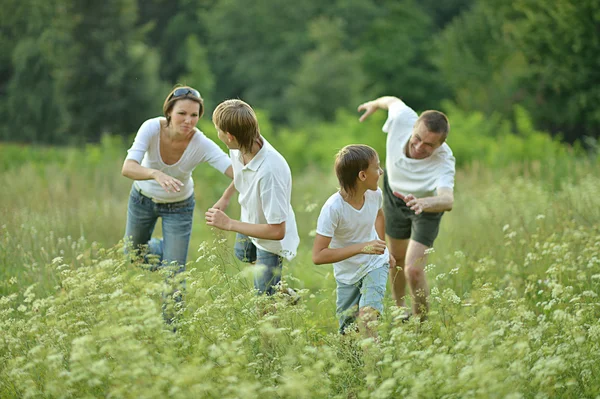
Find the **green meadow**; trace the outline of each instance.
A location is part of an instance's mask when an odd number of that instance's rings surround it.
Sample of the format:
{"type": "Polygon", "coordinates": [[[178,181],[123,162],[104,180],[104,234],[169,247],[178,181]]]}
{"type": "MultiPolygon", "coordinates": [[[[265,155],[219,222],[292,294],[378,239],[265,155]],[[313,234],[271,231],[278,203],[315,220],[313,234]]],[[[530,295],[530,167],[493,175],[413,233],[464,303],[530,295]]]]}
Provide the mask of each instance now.
{"type": "MultiPolygon", "coordinates": [[[[514,155],[502,161],[470,159],[458,168],[454,210],[446,214],[426,271],[431,288],[429,321],[419,324],[415,319],[403,324],[387,293],[385,313],[378,323],[377,341],[357,334],[338,336],[335,315],[335,283],[330,265],[316,266],[311,263],[312,237],[321,205],[337,187],[329,165],[337,147],[333,140],[321,149],[324,161],[295,166],[308,148],[285,140],[285,131],[278,142],[294,171],[293,202],[301,239],[298,256],[284,266],[284,280],[303,297],[293,306],[284,297],[266,298],[252,294],[252,269],[232,257],[233,236],[207,228],[203,216],[229,182],[203,164],[195,170],[196,215],[185,280],[184,302],[174,306],[175,324],[166,325],[162,316],[163,293],[169,289],[165,271],[152,272],[123,258],[121,247],[130,181],[119,174],[127,143],[108,137],[99,145],[82,148],[40,148],[1,144],[0,203],[0,398],[165,398],[552,398],[596,398],[600,396],[600,184],[596,158],[565,150],[563,154],[526,161],[514,155]]],[[[239,217],[238,204],[231,204],[228,214],[239,217]]],[[[457,158],[464,147],[456,135],[457,158]]],[[[520,140],[515,142],[525,148],[538,148],[520,140]]]]}

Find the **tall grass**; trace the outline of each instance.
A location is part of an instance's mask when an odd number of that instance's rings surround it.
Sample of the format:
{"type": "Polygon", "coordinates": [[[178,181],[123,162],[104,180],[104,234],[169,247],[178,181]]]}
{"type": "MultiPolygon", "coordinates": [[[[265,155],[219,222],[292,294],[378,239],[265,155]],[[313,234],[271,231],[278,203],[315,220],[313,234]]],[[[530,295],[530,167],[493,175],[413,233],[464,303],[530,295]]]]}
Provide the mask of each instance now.
{"type": "MultiPolygon", "coordinates": [[[[69,162],[24,162],[0,172],[0,184],[5,190],[0,205],[0,397],[172,397],[377,398],[598,397],[600,393],[600,229],[600,180],[596,163],[571,160],[553,168],[533,163],[494,169],[474,164],[458,172],[454,211],[446,214],[426,273],[431,286],[431,314],[428,322],[403,324],[388,295],[377,342],[357,335],[338,336],[335,315],[335,284],[330,266],[314,266],[311,261],[312,235],[320,207],[336,186],[332,173],[310,170],[294,176],[294,204],[302,243],[297,258],[284,266],[285,281],[299,291],[303,300],[293,307],[284,297],[266,298],[252,295],[251,268],[235,260],[231,250],[233,235],[213,231],[205,226],[202,215],[227,185],[227,179],[202,167],[195,173],[197,205],[188,269],[181,277],[186,285],[183,304],[168,302],[177,313],[172,326],[162,322],[163,292],[172,292],[164,272],[151,272],[129,263],[122,255],[119,241],[123,235],[130,182],[119,176],[119,156],[100,153],[86,161],[85,152],[74,152],[69,162]]],[[[236,217],[239,211],[234,204],[229,211],[236,217]]]]}

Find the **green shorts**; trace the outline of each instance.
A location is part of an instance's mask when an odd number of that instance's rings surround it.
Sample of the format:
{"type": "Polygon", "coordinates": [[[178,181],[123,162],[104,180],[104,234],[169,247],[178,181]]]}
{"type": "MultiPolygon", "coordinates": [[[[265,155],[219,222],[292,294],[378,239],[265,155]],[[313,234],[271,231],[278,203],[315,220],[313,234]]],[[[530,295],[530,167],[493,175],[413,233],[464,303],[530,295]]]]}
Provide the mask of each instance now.
{"type": "Polygon", "coordinates": [[[384,173],[384,187],[383,191],[384,201],[385,229],[386,234],[394,239],[411,239],[431,248],[439,232],[439,225],[444,212],[432,213],[424,212],[416,216],[413,210],[407,207],[404,201],[394,195],[388,184],[387,173],[384,173]]]}

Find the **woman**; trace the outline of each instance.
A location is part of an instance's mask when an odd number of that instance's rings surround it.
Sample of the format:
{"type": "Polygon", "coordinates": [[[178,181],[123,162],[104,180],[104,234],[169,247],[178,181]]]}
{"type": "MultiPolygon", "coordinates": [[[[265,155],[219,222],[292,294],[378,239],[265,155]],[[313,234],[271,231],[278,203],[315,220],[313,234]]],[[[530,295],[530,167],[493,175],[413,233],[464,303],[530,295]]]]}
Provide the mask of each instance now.
{"type": "Polygon", "coordinates": [[[229,157],[210,139],[197,129],[196,125],[204,110],[203,101],[198,91],[188,86],[173,89],[166,98],[163,107],[164,117],[158,117],[148,120],[142,124],[123,164],[122,175],[134,180],[129,199],[127,223],[125,237],[127,249],[130,244],[139,255],[140,246],[148,245],[148,252],[157,256],[160,264],[170,264],[177,261],[180,271],[184,271],[192,228],[193,213],[195,204],[193,189],[192,172],[199,163],[206,162],[232,179],[233,173],[229,157]],[[150,239],[158,217],[162,218],[163,239],[150,239]]]}

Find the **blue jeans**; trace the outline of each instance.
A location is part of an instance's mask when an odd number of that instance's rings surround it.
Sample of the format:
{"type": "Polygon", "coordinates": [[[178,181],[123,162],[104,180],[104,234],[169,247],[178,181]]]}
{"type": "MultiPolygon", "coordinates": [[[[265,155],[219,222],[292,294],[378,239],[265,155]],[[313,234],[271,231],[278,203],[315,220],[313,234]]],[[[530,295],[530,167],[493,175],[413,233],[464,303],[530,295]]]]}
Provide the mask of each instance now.
{"type": "Polygon", "coordinates": [[[386,289],[389,265],[387,262],[384,266],[370,271],[360,280],[356,283],[350,285],[342,283],[336,280],[337,288],[336,313],[339,319],[339,331],[343,334],[346,327],[354,321],[358,315],[359,309],[366,307],[376,309],[381,315],[383,312],[383,301],[386,289]]]}
{"type": "Polygon", "coordinates": [[[143,195],[133,186],[129,196],[127,223],[125,236],[126,248],[130,244],[137,254],[140,254],[140,249],[147,245],[149,254],[157,256],[160,263],[168,265],[176,261],[180,272],[184,270],[186,262],[192,228],[193,215],[195,204],[194,195],[185,200],[171,203],[156,203],[150,198],[143,195]],[[163,239],[151,239],[158,217],[162,218],[163,239]]]}
{"type": "Polygon", "coordinates": [[[248,236],[237,233],[234,249],[235,255],[239,260],[249,263],[257,263],[257,267],[254,275],[254,285],[260,294],[266,293],[268,295],[272,295],[275,291],[272,287],[277,285],[281,279],[283,258],[276,254],[257,248],[252,242],[248,236]]]}

